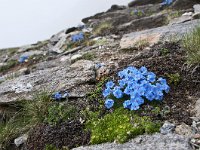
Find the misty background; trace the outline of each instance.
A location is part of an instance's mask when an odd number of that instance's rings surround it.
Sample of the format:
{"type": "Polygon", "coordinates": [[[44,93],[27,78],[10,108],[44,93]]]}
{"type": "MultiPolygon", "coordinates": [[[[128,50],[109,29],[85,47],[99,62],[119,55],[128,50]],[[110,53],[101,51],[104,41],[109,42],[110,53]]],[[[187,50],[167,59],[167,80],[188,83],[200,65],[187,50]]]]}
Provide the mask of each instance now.
{"type": "Polygon", "coordinates": [[[0,0],[0,48],[15,47],[30,44],[36,43],[37,41],[44,40],[50,38],[54,34],[66,28],[80,24],[82,18],[87,17],[99,12],[106,11],[112,4],[126,5],[131,0],[70,0],[0,0]]]}

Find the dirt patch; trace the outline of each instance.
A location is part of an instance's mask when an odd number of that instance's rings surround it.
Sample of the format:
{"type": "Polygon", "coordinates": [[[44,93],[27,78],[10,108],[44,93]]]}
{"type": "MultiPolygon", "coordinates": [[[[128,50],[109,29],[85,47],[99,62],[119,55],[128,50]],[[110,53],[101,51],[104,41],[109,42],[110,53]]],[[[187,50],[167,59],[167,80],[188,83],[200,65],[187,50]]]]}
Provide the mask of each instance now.
{"type": "Polygon", "coordinates": [[[90,133],[85,131],[84,130],[84,126],[78,121],[67,121],[69,122],[64,122],[60,124],[55,126],[51,126],[43,124],[40,125],[32,130],[28,139],[27,144],[27,149],[30,150],[44,150],[46,146],[50,145],[55,146],[55,147],[60,149],[64,147],[62,146],[69,148],[69,149],[83,145],[87,145],[89,143],[90,139],[90,133]]]}
{"type": "MultiPolygon", "coordinates": [[[[193,124],[191,119],[189,118],[193,116],[193,115],[192,111],[197,98],[200,92],[200,83],[192,81],[191,78],[191,70],[183,70],[183,67],[186,61],[185,58],[186,56],[184,51],[181,47],[179,43],[166,43],[162,44],[158,44],[153,47],[150,51],[148,55],[148,58],[142,56],[137,58],[137,60],[131,59],[125,62],[120,62],[122,63],[124,68],[129,65],[137,67],[145,66],[147,67],[149,71],[155,72],[158,77],[163,77],[168,79],[168,82],[170,82],[168,75],[179,74],[180,76],[180,82],[176,85],[173,83],[170,84],[170,93],[165,96],[163,101],[164,105],[161,107],[169,107],[170,112],[165,116],[164,120],[168,120],[177,123],[177,124],[183,122],[189,125],[193,124]]],[[[197,68],[196,71],[193,76],[197,77],[199,73],[197,68]]]]}

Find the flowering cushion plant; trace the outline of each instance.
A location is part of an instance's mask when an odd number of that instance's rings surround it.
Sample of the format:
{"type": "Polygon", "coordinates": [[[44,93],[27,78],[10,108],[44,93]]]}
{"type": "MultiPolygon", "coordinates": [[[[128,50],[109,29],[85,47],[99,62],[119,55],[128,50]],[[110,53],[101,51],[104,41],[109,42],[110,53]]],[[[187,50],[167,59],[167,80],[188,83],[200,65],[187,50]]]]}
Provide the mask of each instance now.
{"type": "Polygon", "coordinates": [[[77,34],[71,36],[71,40],[72,42],[76,42],[84,40],[84,34],[81,32],[77,34]]]}
{"type": "Polygon", "coordinates": [[[149,72],[146,67],[142,67],[138,69],[134,67],[129,67],[119,72],[118,75],[119,79],[117,83],[112,82],[114,81],[109,81],[106,83],[106,87],[103,91],[103,95],[106,99],[105,104],[106,108],[110,108],[113,107],[114,103],[114,99],[126,99],[123,103],[124,108],[127,108],[131,110],[138,110],[145,100],[151,101],[155,100],[160,101],[163,99],[164,93],[168,93],[170,88],[169,87],[165,78],[156,78],[156,76],[153,72],[149,72]]]}

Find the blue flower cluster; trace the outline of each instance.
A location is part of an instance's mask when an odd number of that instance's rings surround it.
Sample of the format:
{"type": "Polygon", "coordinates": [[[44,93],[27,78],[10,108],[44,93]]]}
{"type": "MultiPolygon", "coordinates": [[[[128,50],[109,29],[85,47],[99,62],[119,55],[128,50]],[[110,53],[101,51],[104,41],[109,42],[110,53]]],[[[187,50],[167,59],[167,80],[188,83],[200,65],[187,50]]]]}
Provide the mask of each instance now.
{"type": "Polygon", "coordinates": [[[66,99],[69,95],[66,91],[63,95],[61,92],[56,92],[55,94],[54,92],[53,99],[54,99],[58,101],[60,101],[62,99],[66,99]]]}
{"type": "Polygon", "coordinates": [[[84,38],[84,34],[81,32],[77,34],[71,36],[71,41],[74,42],[82,41],[84,38]]]}
{"type": "Polygon", "coordinates": [[[141,107],[139,106],[143,104],[145,99],[151,101],[156,100],[160,101],[163,99],[164,93],[168,93],[170,88],[169,87],[167,83],[166,79],[160,78],[157,79],[155,74],[152,72],[148,72],[147,68],[146,67],[142,67],[138,69],[134,67],[128,67],[118,73],[119,78],[118,83],[114,83],[113,81],[109,81],[106,83],[106,87],[103,91],[103,94],[104,98],[107,98],[105,102],[105,106],[109,109],[110,108],[114,105],[114,100],[109,98],[114,96],[116,99],[127,98],[124,102],[123,104],[124,108],[127,108],[131,110],[137,110],[141,107]]]}
{"type": "Polygon", "coordinates": [[[169,5],[174,1],[172,0],[165,0],[160,4],[163,5],[169,5]]]}
{"type": "Polygon", "coordinates": [[[19,63],[23,63],[28,60],[29,57],[27,56],[21,56],[19,60],[18,59],[19,63]]]}

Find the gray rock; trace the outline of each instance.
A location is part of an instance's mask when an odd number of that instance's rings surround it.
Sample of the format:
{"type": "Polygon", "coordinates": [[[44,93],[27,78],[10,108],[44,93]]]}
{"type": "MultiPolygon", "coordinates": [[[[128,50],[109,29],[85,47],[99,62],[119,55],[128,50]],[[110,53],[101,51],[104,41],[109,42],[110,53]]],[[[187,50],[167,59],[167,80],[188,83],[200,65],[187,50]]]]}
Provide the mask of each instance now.
{"type": "Polygon", "coordinates": [[[193,14],[193,12],[187,12],[183,14],[181,15],[183,16],[192,16],[193,14]]]}
{"type": "MultiPolygon", "coordinates": [[[[145,29],[149,29],[162,26],[165,25],[168,19],[167,14],[159,13],[157,13],[157,14],[145,17],[140,18],[138,19],[134,19],[130,21],[123,24],[122,23],[118,25],[117,26],[117,30],[118,30],[123,33],[123,32],[128,33],[139,30],[140,31],[145,29]]],[[[115,22],[119,22],[117,19],[115,22]]]]}
{"type": "Polygon", "coordinates": [[[126,9],[126,6],[114,5],[111,6],[111,7],[107,12],[115,11],[120,10],[126,9]]]}
{"type": "Polygon", "coordinates": [[[62,48],[63,46],[66,42],[68,36],[65,34],[63,34],[63,35],[60,39],[55,45],[56,46],[51,47],[50,50],[51,51],[55,52],[59,54],[63,52],[64,50],[62,48]]]}
{"type": "Polygon", "coordinates": [[[175,125],[171,123],[170,123],[167,121],[165,121],[165,123],[163,125],[160,129],[160,133],[163,134],[168,134],[173,132],[175,128],[175,125]]]}
{"type": "Polygon", "coordinates": [[[65,36],[65,30],[63,30],[58,33],[54,35],[50,38],[50,42],[53,46],[54,45],[64,36],[65,36]]]}
{"type": "Polygon", "coordinates": [[[183,23],[189,21],[191,21],[193,17],[190,15],[182,15],[182,16],[171,20],[169,24],[170,25],[183,23]]]}
{"type": "Polygon", "coordinates": [[[193,6],[195,14],[196,13],[200,13],[200,4],[197,4],[193,6]]]}
{"type": "Polygon", "coordinates": [[[175,0],[173,4],[171,6],[172,9],[180,10],[189,9],[187,8],[192,8],[193,6],[194,5],[199,3],[199,0],[175,0]]]}
{"type": "Polygon", "coordinates": [[[189,139],[186,137],[180,135],[174,134],[169,134],[165,135],[159,134],[155,134],[153,135],[145,135],[139,136],[136,138],[128,142],[123,144],[109,143],[102,144],[83,147],[74,148],[73,150],[192,150],[192,149],[189,144],[189,139]]]}
{"type": "Polygon", "coordinates": [[[29,135],[25,134],[19,137],[14,140],[15,145],[18,147],[26,142],[28,138],[28,136],[29,135]]]}
{"type": "Polygon", "coordinates": [[[192,19],[200,19],[200,12],[198,13],[194,13],[192,17],[194,18],[192,19]]]}
{"type": "Polygon", "coordinates": [[[160,3],[163,1],[161,0],[132,0],[128,5],[129,7],[133,7],[142,5],[153,4],[160,3]]]}
{"type": "Polygon", "coordinates": [[[27,92],[31,91],[33,87],[30,83],[23,83],[17,82],[16,84],[11,86],[11,90],[15,92],[16,94],[20,93],[27,92]]]}
{"type": "Polygon", "coordinates": [[[179,125],[175,128],[175,132],[178,134],[183,135],[189,137],[191,137],[193,135],[192,128],[186,124],[185,123],[181,123],[183,124],[179,125]]]}
{"type": "Polygon", "coordinates": [[[196,102],[194,110],[195,112],[195,116],[200,117],[200,100],[199,98],[196,102]]]}
{"type": "Polygon", "coordinates": [[[95,65],[93,62],[86,60],[81,60],[68,67],[66,64],[60,64],[59,66],[52,68],[48,68],[43,70],[39,70],[28,75],[24,75],[14,79],[5,81],[4,82],[0,84],[0,104],[5,103],[7,103],[11,101],[15,101],[20,98],[23,98],[30,99],[34,93],[42,90],[49,91],[56,91],[65,90],[69,92],[69,97],[82,97],[89,92],[90,92],[93,87],[91,84],[95,81],[95,68],[94,70],[95,65]]]}
{"type": "Polygon", "coordinates": [[[21,57],[25,56],[30,57],[34,55],[46,54],[42,51],[36,50],[31,51],[25,52],[21,54],[21,57]]]}
{"type": "Polygon", "coordinates": [[[83,57],[82,56],[81,54],[76,54],[72,56],[71,59],[72,62],[78,59],[79,58],[83,57]]]}
{"type": "Polygon", "coordinates": [[[166,41],[171,40],[172,37],[177,39],[178,40],[182,38],[184,34],[193,30],[200,22],[199,18],[198,20],[194,20],[183,23],[178,24],[170,25],[165,26],[151,29],[137,32],[133,32],[129,34],[125,34],[122,38],[120,44],[121,48],[124,49],[134,47],[136,42],[140,41],[141,40],[146,40],[148,41],[150,45],[157,43],[160,41],[166,41]]]}

